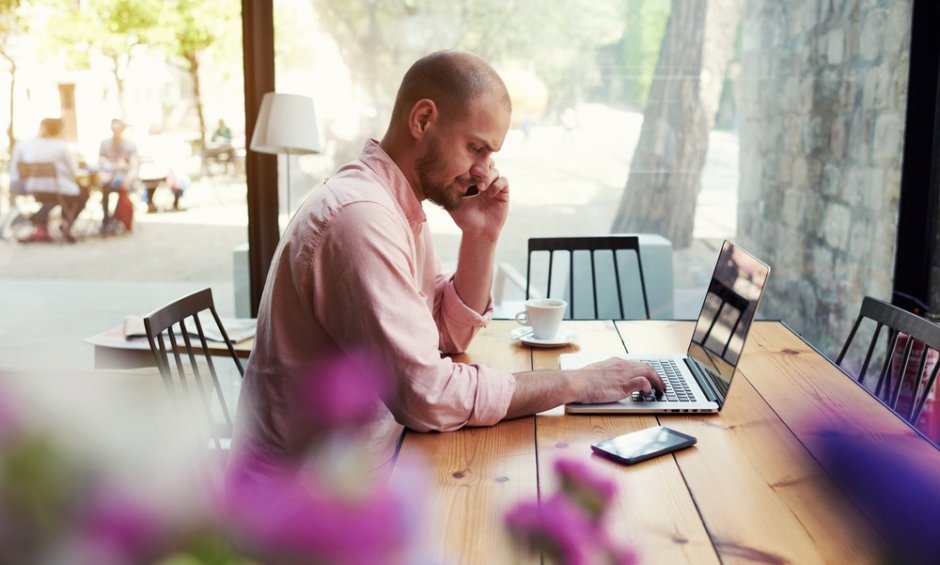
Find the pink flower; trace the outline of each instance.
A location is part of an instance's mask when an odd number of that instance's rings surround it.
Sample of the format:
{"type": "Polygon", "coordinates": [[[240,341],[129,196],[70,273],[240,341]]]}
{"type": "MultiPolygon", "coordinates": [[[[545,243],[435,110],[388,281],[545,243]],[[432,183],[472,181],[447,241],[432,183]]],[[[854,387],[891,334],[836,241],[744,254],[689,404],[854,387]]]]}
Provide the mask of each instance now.
{"type": "Polygon", "coordinates": [[[610,480],[595,473],[583,462],[574,460],[558,459],[555,463],[555,471],[560,480],[560,488],[572,502],[576,504],[595,522],[601,519],[616,495],[616,485],[610,480]]]}
{"type": "Polygon", "coordinates": [[[390,488],[368,490],[359,497],[343,497],[325,485],[312,473],[299,473],[283,467],[279,472],[275,464],[246,461],[233,461],[223,495],[222,508],[236,543],[250,554],[279,562],[380,563],[402,561],[413,528],[409,498],[390,488]]]}
{"type": "Polygon", "coordinates": [[[91,553],[87,557],[94,557],[98,562],[117,563],[145,562],[147,557],[155,557],[159,549],[165,548],[170,540],[169,524],[154,509],[135,499],[105,485],[98,485],[81,506],[76,525],[84,551],[91,553]]]}
{"type": "Polygon", "coordinates": [[[506,523],[513,538],[531,551],[541,551],[548,561],[562,565],[591,565],[596,564],[631,565],[637,561],[633,552],[617,547],[611,542],[603,528],[586,516],[580,507],[560,492],[539,504],[535,502],[524,502],[517,505],[506,515],[506,523]]]}
{"type": "Polygon", "coordinates": [[[315,365],[311,368],[299,391],[298,399],[299,405],[298,410],[302,419],[319,431],[356,426],[372,419],[382,396],[388,391],[388,372],[375,356],[362,352],[352,352],[315,365]]]}

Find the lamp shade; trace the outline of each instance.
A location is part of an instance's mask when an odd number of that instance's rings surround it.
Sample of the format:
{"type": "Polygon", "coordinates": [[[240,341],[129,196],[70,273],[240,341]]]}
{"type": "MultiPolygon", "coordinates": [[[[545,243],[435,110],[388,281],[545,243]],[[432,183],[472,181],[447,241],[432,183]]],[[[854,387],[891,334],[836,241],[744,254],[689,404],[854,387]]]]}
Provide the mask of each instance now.
{"type": "Polygon", "coordinates": [[[319,153],[321,149],[313,101],[310,97],[292,94],[268,92],[263,97],[251,141],[250,149],[261,153],[278,154],[306,154],[319,153]]]}

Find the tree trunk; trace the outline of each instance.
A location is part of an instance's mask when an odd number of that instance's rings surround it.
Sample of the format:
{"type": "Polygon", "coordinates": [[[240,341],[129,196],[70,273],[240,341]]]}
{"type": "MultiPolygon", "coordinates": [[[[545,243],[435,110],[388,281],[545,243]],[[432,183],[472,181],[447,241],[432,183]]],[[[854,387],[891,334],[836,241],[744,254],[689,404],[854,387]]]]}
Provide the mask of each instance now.
{"type": "Polygon", "coordinates": [[[198,54],[190,54],[186,56],[189,66],[189,73],[192,81],[194,101],[199,125],[200,140],[202,149],[206,147],[206,127],[203,104],[201,98],[201,87],[199,75],[199,69],[198,54]]]}
{"type": "Polygon", "coordinates": [[[645,232],[658,233],[671,240],[676,248],[688,247],[691,243],[696,200],[701,184],[701,175],[708,147],[708,135],[714,123],[727,66],[733,54],[734,42],[742,10],[742,0],[673,0],[670,14],[647,104],[640,136],[631,163],[631,170],[612,228],[612,232],[645,232]]]}
{"type": "Polygon", "coordinates": [[[117,92],[120,114],[120,119],[125,122],[127,121],[124,91],[124,82],[121,71],[120,64],[119,55],[112,55],[111,57],[113,65],[113,73],[116,83],[117,92]]]}
{"type": "Polygon", "coordinates": [[[9,54],[0,49],[0,55],[10,63],[10,75],[11,77],[9,91],[9,119],[7,132],[8,140],[8,152],[11,156],[15,142],[14,130],[15,102],[14,98],[16,75],[17,68],[15,62],[9,54]]]}

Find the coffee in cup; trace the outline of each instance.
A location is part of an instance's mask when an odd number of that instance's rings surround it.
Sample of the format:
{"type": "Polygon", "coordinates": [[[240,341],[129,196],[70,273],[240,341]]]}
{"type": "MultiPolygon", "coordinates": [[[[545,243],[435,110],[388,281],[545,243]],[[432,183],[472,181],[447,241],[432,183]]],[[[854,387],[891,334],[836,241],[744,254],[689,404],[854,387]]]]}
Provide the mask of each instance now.
{"type": "Polygon", "coordinates": [[[528,299],[525,303],[526,310],[516,314],[515,318],[518,323],[532,327],[533,335],[536,339],[547,340],[554,339],[556,336],[567,307],[567,302],[563,300],[550,298],[528,299]]]}

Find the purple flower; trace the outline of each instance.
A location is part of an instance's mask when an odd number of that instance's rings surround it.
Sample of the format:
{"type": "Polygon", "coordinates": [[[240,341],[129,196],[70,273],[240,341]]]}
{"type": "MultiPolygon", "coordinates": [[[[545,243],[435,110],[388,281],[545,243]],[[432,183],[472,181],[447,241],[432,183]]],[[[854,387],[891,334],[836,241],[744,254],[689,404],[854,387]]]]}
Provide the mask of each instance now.
{"type": "Polygon", "coordinates": [[[822,450],[821,461],[829,471],[836,489],[840,490],[853,500],[882,535],[887,545],[887,561],[901,563],[936,563],[940,552],[940,537],[937,533],[940,522],[940,477],[935,468],[929,471],[915,461],[908,460],[901,451],[892,449],[889,443],[880,444],[834,431],[824,431],[820,434],[822,450]]]}
{"type": "Polygon", "coordinates": [[[354,497],[342,496],[323,483],[313,472],[300,473],[285,467],[279,470],[276,464],[254,461],[233,461],[224,490],[222,508],[236,543],[250,554],[280,562],[387,563],[403,559],[412,530],[411,511],[408,506],[414,503],[401,493],[390,488],[376,488],[354,497]]]}
{"type": "Polygon", "coordinates": [[[302,419],[319,431],[356,426],[369,421],[374,417],[380,399],[388,389],[387,371],[375,356],[362,352],[352,352],[318,364],[312,367],[302,385],[297,399],[300,405],[298,411],[302,419]]]}
{"type": "Polygon", "coordinates": [[[118,563],[143,562],[146,557],[153,557],[159,548],[166,547],[170,537],[169,526],[156,510],[129,496],[105,485],[98,485],[86,499],[80,510],[76,524],[83,550],[89,552],[98,562],[118,563]]]}
{"type": "Polygon", "coordinates": [[[631,565],[637,561],[633,552],[614,546],[602,527],[587,516],[577,503],[572,502],[563,493],[558,493],[539,504],[535,502],[523,502],[512,508],[505,518],[508,529],[515,540],[531,551],[541,551],[549,561],[563,565],[601,564],[631,565]]]}
{"type": "Polygon", "coordinates": [[[580,461],[564,459],[558,459],[555,463],[555,471],[559,478],[561,489],[573,503],[577,504],[593,521],[600,521],[616,495],[616,486],[614,482],[593,472],[586,464],[580,461]]]}

